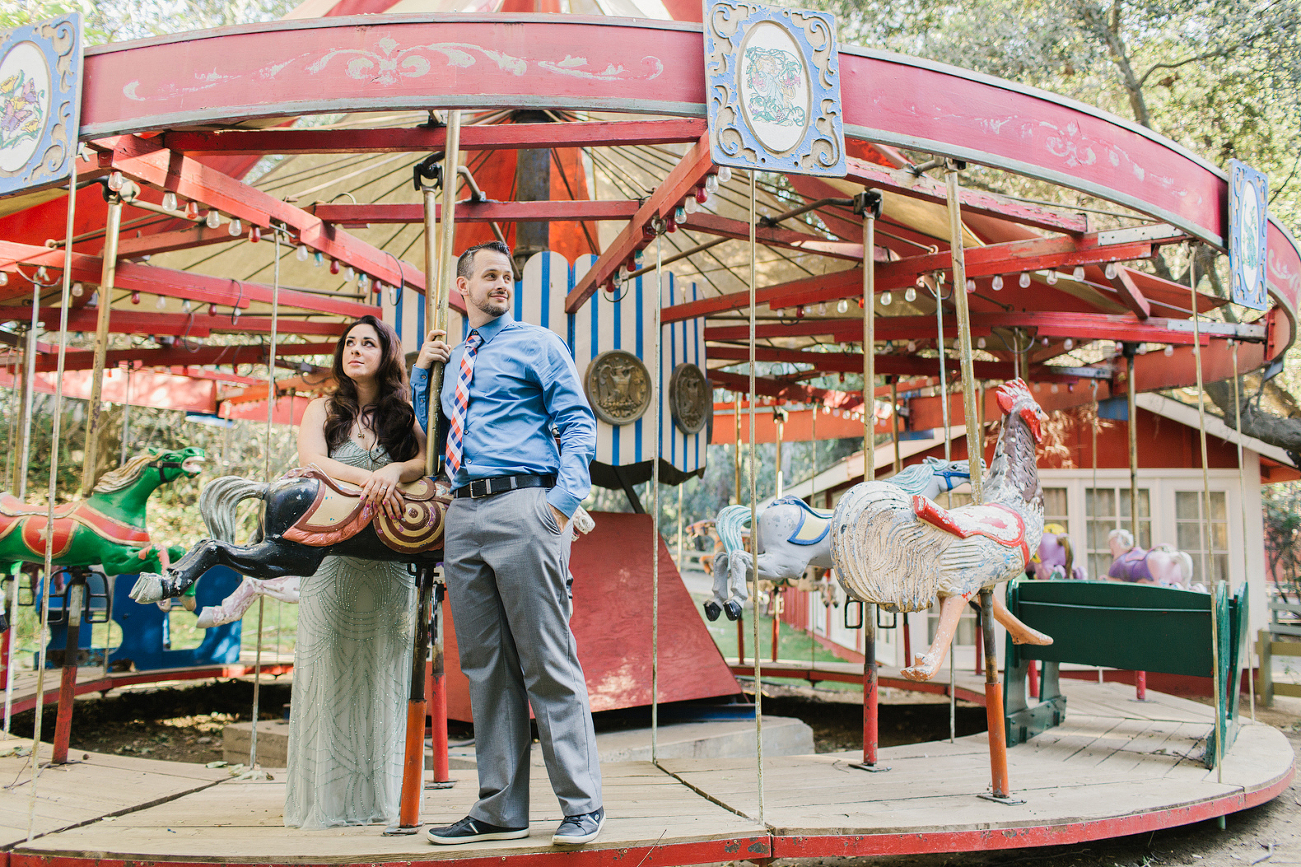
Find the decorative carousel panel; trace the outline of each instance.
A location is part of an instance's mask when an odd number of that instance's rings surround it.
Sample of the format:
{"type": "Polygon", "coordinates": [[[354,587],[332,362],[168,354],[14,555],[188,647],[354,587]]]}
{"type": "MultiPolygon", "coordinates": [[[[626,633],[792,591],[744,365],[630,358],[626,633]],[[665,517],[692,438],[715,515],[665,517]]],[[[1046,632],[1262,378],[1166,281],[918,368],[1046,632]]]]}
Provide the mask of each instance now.
{"type": "Polygon", "coordinates": [[[1267,230],[1267,179],[1265,175],[1240,161],[1232,160],[1230,164],[1229,209],[1230,230],[1229,235],[1229,249],[1232,278],[1232,299],[1235,303],[1257,310],[1265,310],[1269,304],[1266,292],[1267,230]]]}
{"type": "Polygon", "coordinates": [[[70,176],[77,154],[77,133],[79,126],[82,62],[81,18],[74,14],[27,26],[17,27],[0,34],[0,197],[62,182],[70,176]]]}
{"type": "Polygon", "coordinates": [[[768,6],[736,0],[716,0],[705,5],[705,68],[708,92],[707,111],[712,160],[717,164],[752,169],[843,178],[846,170],[835,17],[827,13],[768,6]]]}

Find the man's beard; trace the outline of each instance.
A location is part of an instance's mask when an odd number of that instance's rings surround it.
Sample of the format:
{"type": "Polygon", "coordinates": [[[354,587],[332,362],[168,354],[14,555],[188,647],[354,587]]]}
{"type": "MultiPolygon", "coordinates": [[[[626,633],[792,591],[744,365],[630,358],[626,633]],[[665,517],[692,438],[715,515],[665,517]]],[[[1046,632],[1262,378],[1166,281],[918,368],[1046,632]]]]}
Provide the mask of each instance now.
{"type": "Polygon", "coordinates": [[[500,301],[501,309],[493,309],[498,300],[488,296],[481,302],[475,305],[480,311],[494,317],[504,314],[509,308],[509,299],[504,299],[500,301]]]}

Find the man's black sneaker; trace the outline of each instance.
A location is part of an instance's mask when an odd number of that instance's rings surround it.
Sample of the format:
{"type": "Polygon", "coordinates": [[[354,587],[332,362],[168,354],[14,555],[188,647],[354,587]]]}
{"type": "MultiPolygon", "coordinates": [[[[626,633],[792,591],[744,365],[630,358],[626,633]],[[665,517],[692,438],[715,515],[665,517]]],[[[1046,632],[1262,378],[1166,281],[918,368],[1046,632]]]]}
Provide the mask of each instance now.
{"type": "Polygon", "coordinates": [[[552,839],[553,845],[581,845],[595,840],[600,833],[604,824],[605,816],[603,808],[589,813],[572,816],[566,816],[558,828],[552,839]]]}
{"type": "Polygon", "coordinates": [[[428,832],[428,838],[432,843],[442,845],[454,845],[482,841],[518,839],[528,837],[529,827],[510,828],[493,825],[470,817],[467,817],[449,826],[431,828],[428,832]]]}

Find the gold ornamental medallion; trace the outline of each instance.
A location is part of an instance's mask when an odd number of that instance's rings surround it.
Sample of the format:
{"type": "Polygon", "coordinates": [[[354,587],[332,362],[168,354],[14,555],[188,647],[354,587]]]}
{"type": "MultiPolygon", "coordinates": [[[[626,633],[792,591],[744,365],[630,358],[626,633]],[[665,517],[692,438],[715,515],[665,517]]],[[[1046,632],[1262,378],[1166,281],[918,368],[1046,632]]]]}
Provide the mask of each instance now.
{"type": "Polygon", "coordinates": [[[609,424],[617,426],[632,423],[641,417],[649,407],[651,387],[649,372],[641,360],[625,350],[610,350],[600,354],[589,364],[584,381],[586,394],[596,416],[609,424]]]}
{"type": "Polygon", "coordinates": [[[669,404],[674,423],[685,434],[695,434],[705,427],[708,415],[712,410],[712,395],[706,377],[699,366],[689,363],[683,363],[674,368],[669,385],[669,404]]]}

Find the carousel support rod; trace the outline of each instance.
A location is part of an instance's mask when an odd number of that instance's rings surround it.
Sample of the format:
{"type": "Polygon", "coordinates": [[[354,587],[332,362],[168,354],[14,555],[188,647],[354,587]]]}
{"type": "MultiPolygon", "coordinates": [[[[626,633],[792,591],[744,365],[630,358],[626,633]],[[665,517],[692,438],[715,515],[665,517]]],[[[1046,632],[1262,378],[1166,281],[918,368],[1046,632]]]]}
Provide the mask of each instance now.
{"type": "MultiPolygon", "coordinates": [[[[66,621],[67,625],[65,650],[61,670],[61,678],[51,764],[67,764],[78,664],[79,641],[86,586],[84,572],[70,573],[71,577],[67,599],[66,621]]],[[[49,592],[49,581],[45,589],[49,592]]]]}
{"type": "Polygon", "coordinates": [[[855,199],[855,209],[861,213],[863,220],[863,277],[862,294],[864,315],[863,322],[863,383],[864,423],[863,442],[864,464],[864,481],[872,481],[876,478],[874,433],[875,415],[874,411],[875,389],[875,257],[875,223],[881,213],[883,199],[880,191],[866,190],[855,199]]]}
{"type": "MultiPolygon", "coordinates": [[[[1235,417],[1235,427],[1238,434],[1237,445],[1237,455],[1239,467],[1241,519],[1244,541],[1247,537],[1247,509],[1245,496],[1248,482],[1244,458],[1238,366],[1238,345],[1235,340],[1227,341],[1232,349],[1235,417]]],[[[1251,720],[1256,721],[1255,700],[1255,667],[1250,658],[1251,651],[1249,647],[1248,654],[1248,679],[1251,720]]],[[[1250,585],[1250,571],[1247,546],[1243,544],[1244,581],[1250,585]]]]}
{"type": "MultiPolygon", "coordinates": [[[[749,185],[749,277],[748,281],[749,373],[748,395],[749,409],[749,498],[751,514],[749,544],[752,565],[758,563],[757,484],[756,427],[755,411],[757,366],[756,354],[756,336],[757,249],[755,229],[757,220],[756,195],[756,171],[752,168],[747,171],[749,185]]],[[[757,822],[764,825],[765,799],[762,724],[762,666],[759,645],[758,590],[759,586],[758,569],[754,567],[751,571],[751,593],[756,613],[753,627],[755,652],[754,659],[755,712],[756,724],[756,766],[758,811],[757,822]]]]}
{"type": "Polygon", "coordinates": [[[896,475],[902,471],[900,416],[898,404],[898,377],[890,377],[891,415],[891,432],[894,458],[893,463],[893,471],[896,475]]]}
{"type": "MultiPolygon", "coordinates": [[[[1134,374],[1134,355],[1136,347],[1132,344],[1125,343],[1122,348],[1126,358],[1128,419],[1127,423],[1130,484],[1131,531],[1134,545],[1140,546],[1137,472],[1138,474],[1136,382],[1134,374]]],[[[1135,671],[1136,700],[1142,701],[1146,700],[1146,673],[1142,671],[1135,671]]]]}
{"type": "Polygon", "coordinates": [[[31,435],[33,412],[34,391],[33,387],[37,350],[37,330],[39,311],[40,285],[33,284],[33,308],[27,334],[27,340],[23,360],[23,375],[21,421],[21,438],[18,448],[18,465],[16,482],[12,490],[16,491],[19,500],[25,502],[28,470],[30,459],[31,435]]]}
{"type": "Polygon", "coordinates": [[[878,674],[876,662],[876,630],[877,606],[869,603],[864,605],[863,637],[864,641],[863,708],[863,761],[851,766],[871,772],[889,771],[888,767],[878,767],[879,735],[879,706],[878,674]]]}
{"type": "MultiPolygon", "coordinates": [[[[734,461],[735,483],[735,504],[740,505],[743,501],[743,491],[742,476],[743,460],[741,448],[741,395],[739,391],[735,395],[735,440],[734,461]]],[[[736,620],[737,629],[738,665],[745,665],[745,651],[746,643],[745,638],[744,607],[736,620]]]]}
{"type": "Polygon", "coordinates": [[[973,503],[979,504],[983,501],[981,472],[982,444],[979,436],[975,377],[973,367],[970,316],[966,287],[966,271],[958,173],[966,167],[964,162],[948,160],[945,164],[954,291],[953,296],[957,317],[960,365],[964,394],[964,410],[969,458],[970,481],[973,503]]]}
{"type": "Polygon", "coordinates": [[[432,788],[449,788],[454,784],[450,777],[446,695],[446,672],[443,633],[443,610],[446,593],[444,581],[435,575],[430,625],[431,660],[427,692],[429,697],[429,712],[433,758],[433,777],[432,788]]]}
{"type": "Polygon", "coordinates": [[[98,292],[98,311],[90,396],[88,407],[81,486],[81,497],[88,497],[95,482],[99,441],[102,436],[102,389],[109,331],[112,296],[116,277],[117,257],[124,192],[127,198],[133,198],[138,189],[132,181],[124,180],[120,190],[109,192],[100,284],[98,292]]]}
{"type": "Polygon", "coordinates": [[[981,620],[981,640],[984,646],[985,668],[985,685],[987,720],[990,749],[991,771],[991,792],[987,795],[990,799],[1005,803],[1024,803],[1011,797],[1007,760],[1007,749],[1002,690],[997,664],[993,608],[993,588],[983,588],[980,592],[981,620]]]}
{"type": "MultiPolygon", "coordinates": [[[[409,695],[398,825],[385,829],[384,835],[412,835],[420,828],[420,794],[423,788],[423,758],[425,722],[429,697],[442,705],[429,714],[432,726],[440,716],[443,720],[443,761],[446,762],[446,687],[427,697],[424,686],[431,632],[434,575],[432,569],[422,568],[419,574],[416,633],[412,651],[412,678],[409,695]]],[[[421,188],[424,209],[425,249],[426,321],[435,330],[447,332],[451,289],[454,277],[455,208],[459,173],[461,111],[448,111],[445,156],[441,168],[442,220],[437,220],[435,191],[421,182],[432,173],[422,174],[422,166],[417,166],[416,184],[421,188]]],[[[444,373],[443,364],[434,361],[430,368],[427,428],[426,476],[434,476],[437,468],[438,408],[444,373]]],[[[442,662],[442,647],[433,651],[436,665],[442,662]]],[[[441,643],[443,630],[437,630],[436,639],[441,643]]],[[[435,764],[440,760],[435,749],[435,764]]]]}

